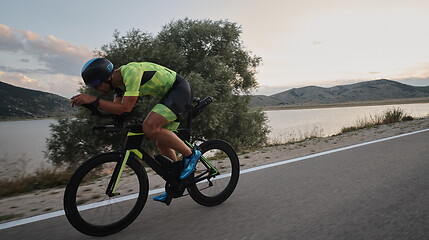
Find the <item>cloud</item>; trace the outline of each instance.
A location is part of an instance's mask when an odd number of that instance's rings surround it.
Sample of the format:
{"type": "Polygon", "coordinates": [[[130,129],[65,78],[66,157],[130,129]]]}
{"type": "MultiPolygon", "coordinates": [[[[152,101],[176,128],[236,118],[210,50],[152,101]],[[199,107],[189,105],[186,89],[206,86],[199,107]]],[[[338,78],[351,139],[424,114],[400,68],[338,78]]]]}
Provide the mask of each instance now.
{"type": "Polygon", "coordinates": [[[28,75],[21,73],[0,71],[0,81],[19,87],[37,90],[45,92],[51,92],[68,98],[77,94],[81,83],[80,77],[76,76],[72,76],[61,74],[57,74],[49,75],[49,80],[45,79],[42,77],[38,78],[38,79],[30,77],[28,75]]]}
{"type": "Polygon", "coordinates": [[[51,35],[44,37],[42,37],[38,34],[31,31],[25,31],[11,28],[0,23],[0,51],[8,51],[15,52],[20,51],[36,58],[41,64],[45,66],[54,73],[78,76],[83,63],[93,56],[93,52],[83,46],[76,46],[63,40],[57,38],[51,35]]]}
{"type": "Polygon", "coordinates": [[[11,84],[15,86],[32,89],[45,90],[40,85],[38,81],[29,77],[24,74],[20,73],[12,73],[4,72],[0,71],[0,81],[11,84]]]}
{"type": "Polygon", "coordinates": [[[59,73],[70,75],[79,75],[83,62],[87,61],[92,56],[92,52],[85,47],[78,47],[64,41],[53,36],[48,36],[44,39],[36,38],[29,33],[26,33],[27,39],[28,52],[36,56],[40,61],[44,62],[49,69],[52,69],[59,73]]]}
{"type": "Polygon", "coordinates": [[[59,74],[60,75],[54,75],[54,81],[49,82],[47,87],[49,92],[53,92],[65,97],[69,98],[78,94],[78,90],[82,83],[82,81],[80,77],[76,76],[71,76],[59,74]]]}
{"type": "Polygon", "coordinates": [[[44,69],[38,68],[39,69],[27,68],[17,68],[1,65],[0,66],[0,71],[9,72],[19,73],[26,74],[57,74],[52,70],[48,69],[44,69]]]}
{"type": "Polygon", "coordinates": [[[15,51],[22,50],[24,47],[20,40],[19,40],[18,36],[12,29],[5,25],[1,24],[0,25],[0,50],[15,51]]]}

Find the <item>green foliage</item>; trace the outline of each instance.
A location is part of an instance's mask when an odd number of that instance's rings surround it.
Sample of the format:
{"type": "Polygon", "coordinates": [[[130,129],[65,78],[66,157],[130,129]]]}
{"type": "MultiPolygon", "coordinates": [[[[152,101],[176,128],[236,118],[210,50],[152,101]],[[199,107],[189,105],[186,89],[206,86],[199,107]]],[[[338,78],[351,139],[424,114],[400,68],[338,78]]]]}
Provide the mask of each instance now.
{"type": "MultiPolygon", "coordinates": [[[[174,70],[190,82],[196,97],[212,96],[215,101],[199,116],[193,122],[193,135],[197,138],[220,138],[230,142],[237,148],[245,148],[260,145],[266,143],[268,130],[265,113],[249,108],[249,92],[258,85],[255,78],[256,68],[261,64],[261,59],[245,49],[240,39],[241,29],[237,24],[226,21],[196,20],[185,19],[169,23],[155,37],[134,28],[122,36],[116,31],[113,36],[113,42],[103,46],[98,55],[109,59],[117,68],[130,62],[137,61],[145,61],[157,63],[174,70]]],[[[90,134],[90,127],[96,125],[101,120],[88,115],[86,111],[81,109],[75,120],[63,120],[53,127],[53,134],[48,143],[48,150],[47,155],[54,163],[69,162],[76,162],[96,153],[110,149],[116,149],[123,140],[120,136],[96,136],[90,134]]],[[[134,118],[141,120],[146,114],[159,100],[144,97],[133,111],[134,118]]],[[[111,100],[111,95],[99,97],[111,100]]],[[[97,94],[91,91],[92,96],[97,94]]],[[[86,92],[89,90],[81,89],[86,92]]]]}
{"type": "Polygon", "coordinates": [[[95,135],[92,131],[92,127],[103,125],[100,120],[94,117],[90,117],[86,118],[66,119],[58,120],[58,124],[51,124],[51,136],[47,141],[47,150],[45,153],[46,157],[54,164],[59,165],[65,162],[70,163],[78,163],[98,153],[118,148],[122,143],[124,138],[117,134],[107,134],[95,135]]]}

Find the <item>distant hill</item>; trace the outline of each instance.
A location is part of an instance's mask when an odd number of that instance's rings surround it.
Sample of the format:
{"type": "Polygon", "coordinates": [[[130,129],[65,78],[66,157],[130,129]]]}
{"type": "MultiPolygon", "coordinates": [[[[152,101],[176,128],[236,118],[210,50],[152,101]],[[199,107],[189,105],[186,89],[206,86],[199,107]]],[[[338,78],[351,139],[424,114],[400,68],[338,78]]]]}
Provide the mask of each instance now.
{"type": "Polygon", "coordinates": [[[385,79],[379,79],[381,80],[376,80],[347,85],[343,85],[327,88],[311,86],[300,88],[295,88],[269,96],[259,95],[253,96],[251,102],[252,106],[257,107],[284,106],[307,106],[329,104],[354,103],[359,102],[380,101],[401,99],[422,98],[429,97],[429,87],[416,87],[385,79]]]}
{"type": "Polygon", "coordinates": [[[72,115],[74,110],[71,106],[71,104],[68,99],[54,94],[17,87],[0,81],[0,120],[19,119],[35,119],[40,118],[63,117],[72,115]]]}

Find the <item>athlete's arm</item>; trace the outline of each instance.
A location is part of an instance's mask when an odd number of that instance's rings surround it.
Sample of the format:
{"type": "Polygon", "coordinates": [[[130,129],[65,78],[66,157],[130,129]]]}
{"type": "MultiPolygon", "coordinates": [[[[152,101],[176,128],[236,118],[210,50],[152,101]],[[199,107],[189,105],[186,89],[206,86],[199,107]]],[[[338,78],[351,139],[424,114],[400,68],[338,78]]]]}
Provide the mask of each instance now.
{"type": "Polygon", "coordinates": [[[130,112],[133,108],[138,100],[138,96],[125,96],[123,97],[114,99],[114,102],[112,102],[100,99],[98,108],[106,112],[119,115],[126,112],[130,112]]]}
{"type": "MultiPolygon", "coordinates": [[[[130,112],[135,105],[138,99],[138,96],[123,96],[125,97],[121,97],[115,98],[114,102],[109,101],[101,99],[100,98],[98,108],[106,112],[111,114],[115,114],[119,115],[126,112],[130,112]]],[[[97,98],[93,96],[86,94],[80,94],[74,97],[73,96],[72,101],[75,105],[80,106],[84,104],[89,104],[94,102],[97,98]]]]}

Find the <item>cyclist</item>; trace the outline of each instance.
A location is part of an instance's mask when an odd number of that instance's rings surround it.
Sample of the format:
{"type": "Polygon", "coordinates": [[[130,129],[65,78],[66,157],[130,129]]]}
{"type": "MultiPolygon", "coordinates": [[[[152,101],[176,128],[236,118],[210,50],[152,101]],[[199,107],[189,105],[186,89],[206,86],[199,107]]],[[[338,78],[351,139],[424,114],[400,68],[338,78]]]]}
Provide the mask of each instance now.
{"type": "MultiPolygon", "coordinates": [[[[121,114],[126,112],[130,112],[137,102],[139,96],[150,95],[161,99],[159,103],[155,105],[145,119],[142,125],[143,132],[151,139],[155,141],[160,153],[168,157],[175,162],[177,162],[176,151],[182,154],[184,168],[180,175],[180,179],[185,179],[191,175],[195,170],[196,163],[201,155],[201,152],[195,149],[189,149],[178,136],[171,131],[177,129],[179,123],[175,121],[181,112],[185,112],[191,103],[192,95],[191,88],[188,82],[177,73],[167,68],[157,64],[146,62],[131,62],[115,70],[112,63],[108,60],[104,58],[93,58],[86,63],[82,69],[82,78],[87,86],[101,92],[106,93],[110,91],[115,91],[115,96],[113,102],[104,100],[87,94],[80,94],[73,97],[72,101],[75,105],[90,104],[106,112],[113,114],[121,114]]],[[[166,192],[153,198],[155,201],[166,202],[169,198],[166,192]]]]}

